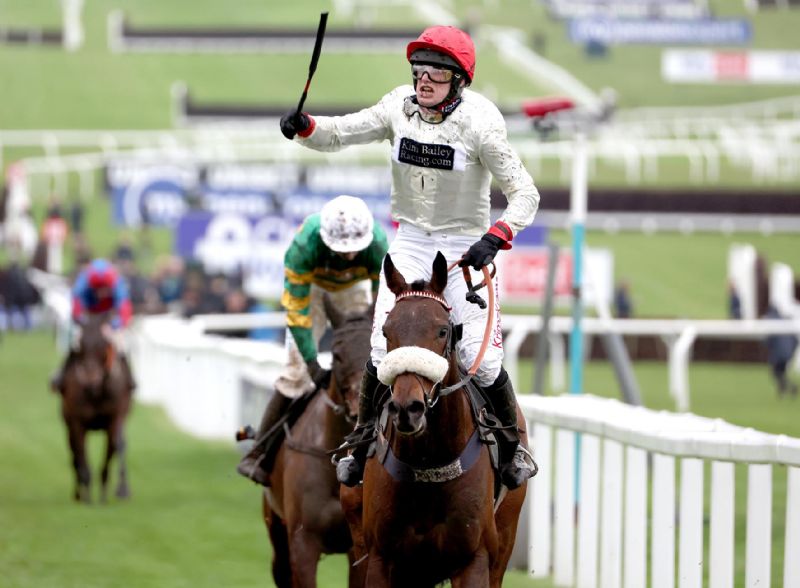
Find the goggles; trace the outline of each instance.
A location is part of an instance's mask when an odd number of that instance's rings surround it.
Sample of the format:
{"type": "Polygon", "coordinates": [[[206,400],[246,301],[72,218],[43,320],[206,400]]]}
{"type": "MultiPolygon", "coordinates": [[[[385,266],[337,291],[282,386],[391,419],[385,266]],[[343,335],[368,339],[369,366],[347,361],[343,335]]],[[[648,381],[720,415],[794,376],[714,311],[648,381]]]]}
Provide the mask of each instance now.
{"type": "Polygon", "coordinates": [[[419,81],[422,77],[426,73],[431,81],[437,83],[446,83],[451,81],[457,74],[452,69],[437,67],[433,65],[423,64],[412,64],[412,75],[415,81],[419,81]]]}

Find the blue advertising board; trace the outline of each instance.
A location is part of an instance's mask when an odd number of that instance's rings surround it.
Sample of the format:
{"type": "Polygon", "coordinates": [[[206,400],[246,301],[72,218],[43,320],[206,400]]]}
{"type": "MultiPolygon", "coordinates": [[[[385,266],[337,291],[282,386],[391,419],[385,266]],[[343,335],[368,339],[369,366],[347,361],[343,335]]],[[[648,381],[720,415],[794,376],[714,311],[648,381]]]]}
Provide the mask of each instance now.
{"type": "Polygon", "coordinates": [[[594,42],[608,45],[621,44],[654,44],[659,45],[678,44],[741,45],[749,43],[752,37],[752,30],[749,21],[742,19],[702,19],[698,20],[680,19],[623,19],[578,18],[568,21],[568,31],[571,42],[582,45],[594,42]]]}

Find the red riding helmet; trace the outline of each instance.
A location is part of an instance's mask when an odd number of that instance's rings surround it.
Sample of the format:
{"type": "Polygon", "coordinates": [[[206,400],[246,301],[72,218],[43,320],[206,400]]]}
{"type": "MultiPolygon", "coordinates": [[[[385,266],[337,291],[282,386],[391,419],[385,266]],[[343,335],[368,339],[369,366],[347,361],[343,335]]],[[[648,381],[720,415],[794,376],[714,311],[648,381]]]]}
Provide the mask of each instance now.
{"type": "Polygon", "coordinates": [[[473,80],[476,60],[474,43],[467,33],[453,26],[435,26],[425,29],[416,40],[411,42],[407,47],[407,59],[411,62],[412,53],[421,49],[442,53],[452,58],[466,74],[470,82],[473,80]]]}
{"type": "Polygon", "coordinates": [[[88,273],[88,283],[91,288],[96,289],[106,287],[110,288],[114,286],[116,282],[117,276],[115,269],[107,260],[95,260],[90,265],[88,273]]]}

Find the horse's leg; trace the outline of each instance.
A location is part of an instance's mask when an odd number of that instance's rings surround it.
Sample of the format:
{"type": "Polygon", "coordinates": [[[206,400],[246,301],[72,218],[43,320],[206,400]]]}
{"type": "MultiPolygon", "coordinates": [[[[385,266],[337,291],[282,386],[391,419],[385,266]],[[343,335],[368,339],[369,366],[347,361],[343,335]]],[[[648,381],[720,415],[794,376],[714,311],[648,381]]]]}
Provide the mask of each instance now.
{"type": "Polygon", "coordinates": [[[365,586],[366,574],[368,563],[367,558],[368,554],[364,539],[362,522],[363,486],[349,487],[342,485],[340,489],[340,502],[350,530],[353,545],[348,554],[350,566],[349,571],[349,588],[361,588],[365,586]]]}
{"type": "Polygon", "coordinates": [[[500,584],[490,583],[489,556],[485,548],[481,548],[476,553],[471,563],[466,566],[459,574],[451,579],[452,588],[481,588],[489,586],[491,588],[499,588],[500,584]]]}
{"type": "Polygon", "coordinates": [[[317,585],[316,581],[317,569],[321,553],[320,539],[312,533],[306,531],[306,527],[302,522],[289,531],[289,554],[294,581],[293,588],[315,588],[317,585]]]}
{"type": "Polygon", "coordinates": [[[82,425],[73,422],[68,425],[69,442],[73,458],[72,462],[76,478],[76,482],[74,496],[74,500],[90,503],[91,499],[90,485],[91,475],[86,456],[85,444],[86,430],[82,425]]]}
{"type": "Polygon", "coordinates": [[[366,575],[368,562],[366,556],[356,556],[359,552],[354,548],[348,551],[349,574],[348,575],[348,588],[366,588],[366,575]]]}
{"type": "Polygon", "coordinates": [[[112,421],[112,422],[106,430],[106,450],[103,465],[101,471],[101,503],[107,503],[107,488],[109,475],[110,465],[117,448],[117,438],[118,432],[116,423],[112,421]]]}
{"type": "Polygon", "coordinates": [[[272,510],[266,497],[262,493],[262,511],[264,520],[273,549],[273,556],[271,569],[273,578],[277,588],[292,588],[292,573],[289,558],[288,532],[282,519],[272,510]]]}
{"type": "Polygon", "coordinates": [[[372,588],[388,588],[391,586],[390,579],[390,569],[388,565],[373,547],[370,551],[368,559],[368,564],[365,581],[365,586],[372,588]]]}
{"type": "Polygon", "coordinates": [[[127,444],[125,435],[124,422],[121,422],[116,436],[117,442],[117,446],[116,450],[118,467],[118,480],[115,492],[116,497],[124,499],[130,497],[130,492],[127,475],[127,444]]]}

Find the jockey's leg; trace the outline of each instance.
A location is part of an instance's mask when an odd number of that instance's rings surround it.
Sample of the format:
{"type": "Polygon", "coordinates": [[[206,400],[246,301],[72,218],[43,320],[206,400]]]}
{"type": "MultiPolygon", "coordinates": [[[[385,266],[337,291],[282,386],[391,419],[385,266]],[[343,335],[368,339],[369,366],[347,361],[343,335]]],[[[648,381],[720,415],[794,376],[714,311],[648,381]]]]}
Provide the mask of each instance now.
{"type": "Polygon", "coordinates": [[[75,351],[70,350],[64,361],[55,373],[51,376],[50,383],[50,387],[53,392],[63,393],[64,375],[67,369],[71,364],[75,356],[75,351]]]}
{"type": "Polygon", "coordinates": [[[122,367],[122,371],[126,379],[130,391],[132,391],[136,388],[136,384],[130,364],[126,354],[120,352],[119,356],[120,363],[122,367]]]}
{"type": "Polygon", "coordinates": [[[283,429],[275,426],[287,410],[293,399],[285,396],[277,390],[275,390],[264,411],[253,447],[242,459],[237,467],[237,473],[267,487],[270,485],[269,473],[276,452],[281,444],[275,442],[278,435],[283,429]]]}
{"type": "Polygon", "coordinates": [[[520,438],[517,423],[517,407],[512,383],[505,369],[501,368],[500,372],[495,381],[484,389],[493,404],[495,415],[504,429],[497,431],[498,449],[500,464],[500,473],[503,484],[512,490],[527,482],[527,480],[535,475],[537,468],[528,450],[520,445],[520,438]]]}
{"type": "Polygon", "coordinates": [[[337,464],[337,479],[343,484],[352,487],[361,482],[370,444],[365,442],[375,435],[375,421],[377,417],[377,409],[376,405],[380,397],[387,387],[378,380],[376,368],[369,359],[365,366],[359,399],[359,411],[357,423],[354,431],[346,438],[349,443],[364,441],[365,443],[353,449],[350,455],[343,458],[337,464]]]}

